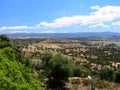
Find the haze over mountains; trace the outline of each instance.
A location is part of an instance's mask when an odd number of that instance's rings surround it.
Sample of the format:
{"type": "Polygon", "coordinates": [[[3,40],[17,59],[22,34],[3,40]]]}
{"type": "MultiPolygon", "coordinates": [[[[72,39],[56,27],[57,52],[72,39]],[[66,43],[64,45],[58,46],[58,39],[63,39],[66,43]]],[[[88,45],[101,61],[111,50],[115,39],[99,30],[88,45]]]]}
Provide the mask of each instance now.
{"type": "Polygon", "coordinates": [[[5,34],[9,37],[12,38],[34,38],[49,37],[55,37],[59,38],[72,37],[109,37],[116,38],[120,38],[120,33],[112,32],[80,32],[78,33],[13,33],[5,34]]]}

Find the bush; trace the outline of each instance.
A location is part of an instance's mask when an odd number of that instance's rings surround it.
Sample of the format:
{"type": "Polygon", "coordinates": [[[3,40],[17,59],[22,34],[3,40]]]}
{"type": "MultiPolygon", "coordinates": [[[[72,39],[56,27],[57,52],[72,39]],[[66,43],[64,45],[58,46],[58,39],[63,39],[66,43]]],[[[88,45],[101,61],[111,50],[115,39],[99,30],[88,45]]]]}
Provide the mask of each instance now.
{"type": "Polygon", "coordinates": [[[101,80],[113,81],[114,79],[114,69],[109,68],[105,67],[106,68],[102,68],[99,72],[99,75],[101,80]]]}
{"type": "Polygon", "coordinates": [[[90,85],[92,81],[88,79],[83,79],[83,83],[85,86],[90,85]]]}
{"type": "Polygon", "coordinates": [[[103,81],[99,81],[96,83],[96,87],[101,89],[108,88],[110,86],[109,83],[110,82],[103,81]]]}
{"type": "Polygon", "coordinates": [[[70,82],[73,84],[80,84],[80,79],[74,79],[70,82]]]}

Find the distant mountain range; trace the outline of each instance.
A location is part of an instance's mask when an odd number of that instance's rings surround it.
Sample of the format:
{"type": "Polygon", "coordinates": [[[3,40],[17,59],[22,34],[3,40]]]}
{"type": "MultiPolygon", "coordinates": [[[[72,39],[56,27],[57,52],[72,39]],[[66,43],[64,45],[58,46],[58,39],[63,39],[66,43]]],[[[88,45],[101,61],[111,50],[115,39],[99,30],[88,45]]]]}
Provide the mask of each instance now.
{"type": "Polygon", "coordinates": [[[67,37],[65,38],[72,37],[109,37],[116,38],[120,38],[120,33],[110,32],[81,32],[77,33],[16,33],[6,34],[8,37],[13,38],[35,38],[50,37],[64,38],[67,37]]]}

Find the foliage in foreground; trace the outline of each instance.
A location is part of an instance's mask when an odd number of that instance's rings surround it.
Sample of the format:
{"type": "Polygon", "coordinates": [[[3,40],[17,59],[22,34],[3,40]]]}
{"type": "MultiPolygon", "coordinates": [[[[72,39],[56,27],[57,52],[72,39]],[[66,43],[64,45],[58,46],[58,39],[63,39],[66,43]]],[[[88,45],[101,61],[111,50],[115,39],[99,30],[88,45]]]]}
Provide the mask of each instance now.
{"type": "Polygon", "coordinates": [[[0,43],[1,41],[0,46],[1,46],[0,49],[0,90],[9,90],[7,89],[12,90],[43,90],[43,88],[41,86],[40,82],[36,80],[33,76],[31,72],[31,68],[30,70],[29,68],[22,64],[18,61],[17,60],[16,56],[17,56],[15,52],[17,52],[11,47],[11,43],[9,39],[4,35],[0,36],[0,43]]]}
{"type": "Polygon", "coordinates": [[[42,63],[42,70],[43,68],[46,72],[46,76],[47,76],[49,80],[48,80],[47,84],[49,88],[62,88],[65,84],[68,79],[68,77],[70,77],[72,75],[73,71],[73,62],[70,61],[72,60],[69,60],[61,55],[59,54],[58,54],[54,56],[50,53],[44,53],[42,57],[43,62],[42,63]]]}

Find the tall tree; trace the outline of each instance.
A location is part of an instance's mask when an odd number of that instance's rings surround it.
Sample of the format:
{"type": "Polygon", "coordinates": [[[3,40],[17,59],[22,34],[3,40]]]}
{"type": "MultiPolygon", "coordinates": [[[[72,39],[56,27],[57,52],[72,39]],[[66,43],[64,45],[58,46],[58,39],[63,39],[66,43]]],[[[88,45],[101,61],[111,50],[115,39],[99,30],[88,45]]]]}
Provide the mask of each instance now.
{"type": "Polygon", "coordinates": [[[71,61],[64,57],[58,54],[54,56],[50,62],[50,70],[51,70],[49,74],[49,80],[48,85],[53,88],[60,88],[64,86],[66,81],[68,80],[68,77],[72,75],[72,70],[73,72],[72,66],[73,68],[73,63],[71,61]]]}

